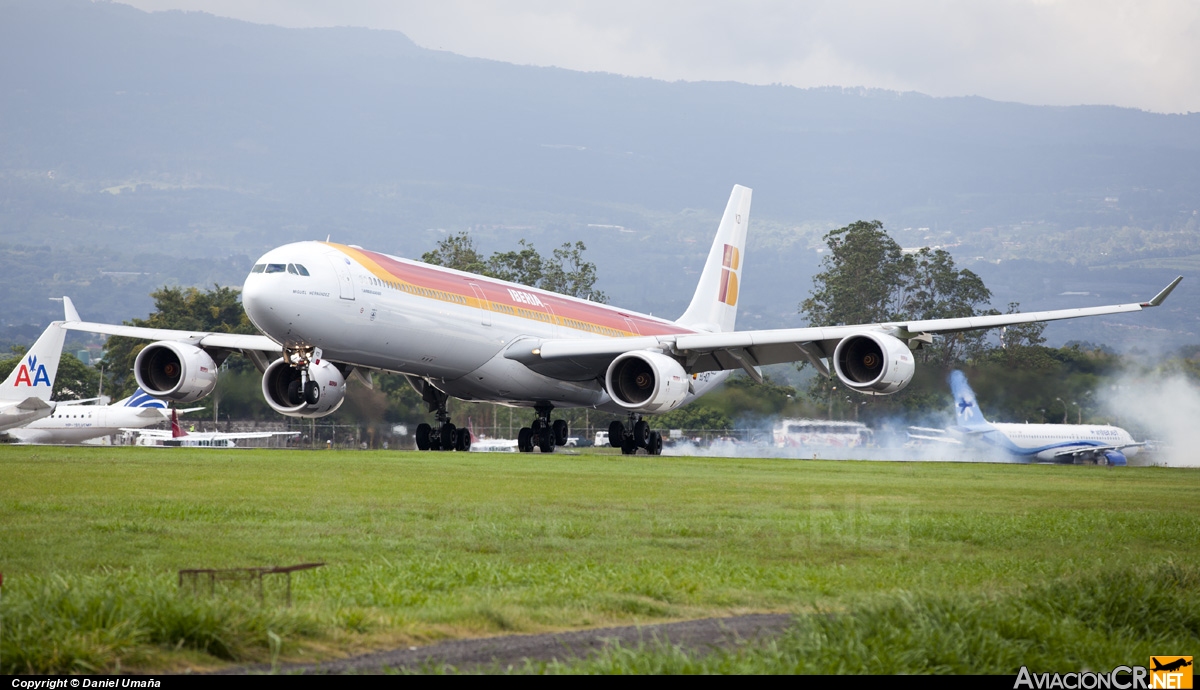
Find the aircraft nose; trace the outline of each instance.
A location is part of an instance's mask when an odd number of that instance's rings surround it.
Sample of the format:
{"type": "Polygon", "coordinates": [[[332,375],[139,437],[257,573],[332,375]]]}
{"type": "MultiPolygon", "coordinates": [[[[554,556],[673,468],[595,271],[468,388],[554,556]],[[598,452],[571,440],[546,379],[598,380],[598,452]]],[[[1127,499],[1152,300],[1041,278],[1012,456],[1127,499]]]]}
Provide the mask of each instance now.
{"type": "Polygon", "coordinates": [[[269,304],[268,289],[261,274],[251,274],[245,281],[242,291],[242,305],[248,317],[255,326],[265,333],[269,333],[272,310],[269,304]]]}

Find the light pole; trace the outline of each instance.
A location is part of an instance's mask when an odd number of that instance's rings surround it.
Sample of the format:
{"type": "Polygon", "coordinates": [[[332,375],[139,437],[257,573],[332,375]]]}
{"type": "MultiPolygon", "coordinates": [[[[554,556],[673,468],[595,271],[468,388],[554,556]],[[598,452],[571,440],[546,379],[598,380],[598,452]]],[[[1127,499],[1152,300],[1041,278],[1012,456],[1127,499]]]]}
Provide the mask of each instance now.
{"type": "Polygon", "coordinates": [[[1068,407],[1066,402],[1060,397],[1056,397],[1056,401],[1063,403],[1064,412],[1062,424],[1068,424],[1068,407]]]}
{"type": "Polygon", "coordinates": [[[1072,401],[1072,405],[1077,406],[1077,425],[1081,424],[1081,419],[1082,409],[1078,402],[1072,401]]]}

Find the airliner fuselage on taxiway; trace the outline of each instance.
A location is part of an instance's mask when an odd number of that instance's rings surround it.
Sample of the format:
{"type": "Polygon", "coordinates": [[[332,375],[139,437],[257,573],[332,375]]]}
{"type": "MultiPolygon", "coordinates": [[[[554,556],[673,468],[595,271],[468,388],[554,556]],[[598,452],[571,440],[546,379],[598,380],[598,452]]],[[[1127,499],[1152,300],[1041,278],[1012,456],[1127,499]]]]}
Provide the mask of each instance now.
{"type": "Polygon", "coordinates": [[[156,396],[187,403],[209,394],[215,384],[217,363],[232,350],[244,353],[264,372],[262,388],[268,404],[283,415],[317,417],[332,413],[344,400],[346,379],[355,374],[368,383],[373,370],[403,373],[436,415],[437,426],[421,425],[416,432],[418,448],[467,449],[470,433],[451,424],[446,405],[450,397],[534,408],[538,418],[517,436],[520,449],[549,451],[565,442],[569,431],[564,420],[550,420],[555,407],[586,407],[629,414],[629,423],[613,422],[609,442],[628,453],[661,450],[661,438],[641,416],[673,410],[714,388],[731,370],[742,370],[761,381],[760,365],[804,360],[853,389],[876,395],[899,392],[912,378],[915,361],[910,351],[936,334],[997,327],[1019,323],[1134,311],[1160,304],[1179,279],[1148,302],[1025,314],[845,326],[749,331],[734,331],[751,197],[750,189],[735,185],[688,310],[675,321],[332,242],[298,242],[273,249],[256,262],[243,287],[242,301],[249,318],[265,335],[255,336],[163,330],[82,322],[67,299],[66,328],[156,340],[140,352],[134,367],[139,386],[156,396]]]}
{"type": "Polygon", "coordinates": [[[993,423],[985,419],[976,397],[962,371],[952,371],[949,380],[954,400],[956,425],[946,430],[915,428],[908,435],[915,439],[947,443],[976,443],[991,447],[1016,460],[1064,463],[1088,463],[1126,466],[1128,457],[1135,455],[1144,443],[1135,442],[1127,430],[1111,425],[1077,424],[1035,424],[993,423]]]}

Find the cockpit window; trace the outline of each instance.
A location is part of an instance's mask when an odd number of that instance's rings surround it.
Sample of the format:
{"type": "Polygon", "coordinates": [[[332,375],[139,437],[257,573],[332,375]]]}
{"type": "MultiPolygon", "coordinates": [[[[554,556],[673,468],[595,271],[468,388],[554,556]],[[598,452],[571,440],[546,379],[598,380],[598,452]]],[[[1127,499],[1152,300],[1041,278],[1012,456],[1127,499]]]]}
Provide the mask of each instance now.
{"type": "Polygon", "coordinates": [[[252,267],[251,273],[263,273],[266,267],[266,264],[257,264],[252,267]]]}
{"type": "Polygon", "coordinates": [[[297,270],[300,276],[309,276],[310,274],[304,266],[300,264],[295,264],[297,270]]]}
{"type": "Polygon", "coordinates": [[[287,266],[287,272],[294,275],[299,275],[295,265],[288,263],[287,266]]]}
{"type": "Polygon", "coordinates": [[[285,264],[267,264],[265,271],[265,273],[280,273],[285,272],[286,268],[285,264]]]}

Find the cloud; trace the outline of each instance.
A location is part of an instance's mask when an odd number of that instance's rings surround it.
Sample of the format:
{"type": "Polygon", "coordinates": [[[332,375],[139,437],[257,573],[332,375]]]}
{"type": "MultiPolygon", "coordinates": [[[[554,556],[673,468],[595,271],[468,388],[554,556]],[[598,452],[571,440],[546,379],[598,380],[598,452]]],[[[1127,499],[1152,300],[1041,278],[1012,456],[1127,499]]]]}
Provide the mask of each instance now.
{"type": "Polygon", "coordinates": [[[191,9],[258,22],[298,27],[350,25],[402,31],[422,46],[503,61],[678,80],[727,80],[765,84],[864,86],[917,91],[937,96],[975,95],[1036,104],[1111,104],[1167,112],[1200,111],[1200,21],[1200,4],[1187,0],[995,0],[986,3],[948,0],[913,0],[902,4],[886,0],[750,0],[734,3],[711,0],[610,0],[604,3],[580,0],[515,0],[499,3],[470,0],[344,0],[338,3],[310,0],[123,0],[142,9],[191,9]]]}

